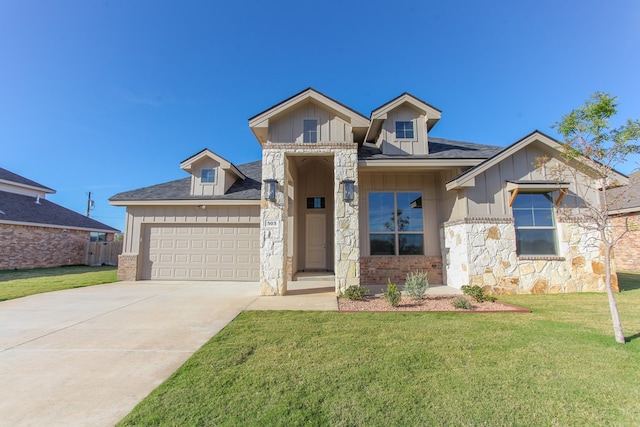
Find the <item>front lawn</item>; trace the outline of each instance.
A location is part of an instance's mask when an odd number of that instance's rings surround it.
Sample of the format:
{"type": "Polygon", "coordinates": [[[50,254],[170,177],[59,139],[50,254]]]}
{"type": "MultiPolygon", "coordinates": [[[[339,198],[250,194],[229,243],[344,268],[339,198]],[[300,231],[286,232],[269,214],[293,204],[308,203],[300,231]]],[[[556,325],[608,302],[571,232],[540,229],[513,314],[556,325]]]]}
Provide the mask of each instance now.
{"type": "Polygon", "coordinates": [[[276,426],[315,425],[348,426],[442,425],[639,425],[640,419],[640,275],[621,275],[623,290],[617,297],[626,335],[631,340],[625,345],[615,344],[605,294],[578,294],[511,296],[502,300],[532,309],[533,313],[366,313],[245,311],[198,351],[193,357],[130,413],[120,425],[263,425],[276,426]]]}
{"type": "Polygon", "coordinates": [[[45,292],[109,283],[117,281],[117,267],[107,266],[90,267],[86,266],[70,266],[64,267],[0,271],[0,301],[12,299],[45,292]]]}

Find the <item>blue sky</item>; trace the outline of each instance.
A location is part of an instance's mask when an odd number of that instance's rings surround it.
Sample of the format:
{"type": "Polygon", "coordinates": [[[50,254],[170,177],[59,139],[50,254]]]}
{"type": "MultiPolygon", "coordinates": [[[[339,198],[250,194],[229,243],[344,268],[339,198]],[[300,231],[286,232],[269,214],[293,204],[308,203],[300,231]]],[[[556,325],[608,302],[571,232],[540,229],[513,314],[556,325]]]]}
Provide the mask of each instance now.
{"type": "MultiPolygon", "coordinates": [[[[441,110],[442,118],[432,131],[432,136],[506,146],[536,129],[557,137],[551,125],[598,90],[619,96],[619,118],[640,118],[640,4],[637,0],[433,1],[325,1],[321,2],[259,1],[60,1],[0,0],[0,166],[57,190],[49,200],[84,214],[89,190],[96,203],[91,217],[123,230],[125,209],[108,206],[108,198],[119,192],[186,177],[178,163],[206,147],[237,164],[260,159],[261,152],[246,119],[310,86],[368,116],[371,111],[406,90],[441,110]]],[[[639,166],[636,158],[619,169],[627,174],[639,166]]]]}

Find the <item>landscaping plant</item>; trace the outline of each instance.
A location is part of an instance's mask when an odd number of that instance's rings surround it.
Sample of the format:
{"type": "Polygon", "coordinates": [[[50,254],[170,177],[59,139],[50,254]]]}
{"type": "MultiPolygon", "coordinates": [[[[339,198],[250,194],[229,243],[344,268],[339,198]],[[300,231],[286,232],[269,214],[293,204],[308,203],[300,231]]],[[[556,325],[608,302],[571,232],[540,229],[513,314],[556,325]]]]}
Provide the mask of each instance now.
{"type": "Polygon", "coordinates": [[[342,293],[341,297],[346,298],[352,300],[361,301],[365,298],[363,297],[371,291],[359,285],[351,285],[342,293]]]}
{"type": "Polygon", "coordinates": [[[429,286],[427,272],[423,271],[418,271],[414,272],[411,272],[407,274],[404,287],[404,291],[415,300],[419,300],[423,298],[427,291],[429,286]]]}
{"type": "Polygon", "coordinates": [[[401,300],[401,293],[398,289],[396,284],[393,284],[388,278],[387,289],[383,294],[385,299],[394,307],[398,306],[401,300]]]}
{"type": "Polygon", "coordinates": [[[486,293],[480,286],[476,285],[463,285],[462,288],[463,293],[472,297],[476,302],[481,303],[486,301],[491,302],[496,301],[496,298],[486,293]]]}
{"type": "Polygon", "coordinates": [[[451,302],[454,308],[459,309],[470,310],[473,308],[467,299],[461,296],[456,296],[451,302]]]}

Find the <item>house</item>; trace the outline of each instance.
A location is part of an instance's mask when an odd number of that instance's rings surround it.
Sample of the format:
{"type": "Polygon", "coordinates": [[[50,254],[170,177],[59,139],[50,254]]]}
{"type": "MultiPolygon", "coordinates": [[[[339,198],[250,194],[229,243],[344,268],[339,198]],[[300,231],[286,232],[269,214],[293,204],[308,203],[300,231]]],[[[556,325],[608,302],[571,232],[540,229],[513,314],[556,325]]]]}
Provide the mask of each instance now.
{"type": "Polygon", "coordinates": [[[51,267],[84,264],[87,254],[87,246],[91,239],[111,242],[118,230],[56,204],[46,199],[47,194],[54,194],[54,190],[0,167],[0,270],[51,267]]]}
{"type": "Polygon", "coordinates": [[[494,293],[537,293],[605,290],[600,250],[591,246],[590,234],[574,224],[558,222],[553,216],[558,204],[576,203],[577,188],[591,178],[583,174],[574,182],[558,182],[547,177],[546,166],[535,166],[536,158],[549,157],[549,166],[561,161],[559,143],[540,132],[533,132],[506,148],[431,137],[430,133],[441,117],[441,111],[407,92],[373,110],[369,118],[310,87],[249,119],[249,126],[262,149],[262,161],[236,165],[205,148],[179,165],[189,175],[183,179],[114,195],[109,203],[127,208],[124,250],[119,262],[119,274],[122,279],[259,280],[263,295],[284,295],[288,284],[302,271],[329,271],[334,273],[336,293],[354,285],[386,284],[387,278],[401,284],[409,271],[427,270],[431,284],[446,284],[456,288],[475,283],[494,293]]]}
{"type": "Polygon", "coordinates": [[[616,268],[620,270],[635,271],[640,271],[640,172],[636,172],[629,177],[629,185],[616,188],[612,190],[611,197],[613,208],[609,211],[611,215],[611,222],[614,230],[619,231],[628,229],[630,231],[626,233],[614,248],[616,268]]]}

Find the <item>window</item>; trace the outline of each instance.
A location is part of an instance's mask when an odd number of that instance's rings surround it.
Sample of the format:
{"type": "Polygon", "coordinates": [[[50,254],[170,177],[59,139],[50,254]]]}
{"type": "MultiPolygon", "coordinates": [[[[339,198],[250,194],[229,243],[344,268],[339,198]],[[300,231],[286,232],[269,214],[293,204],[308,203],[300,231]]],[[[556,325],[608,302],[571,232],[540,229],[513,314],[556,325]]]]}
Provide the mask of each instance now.
{"type": "Polygon", "coordinates": [[[91,232],[90,235],[90,242],[106,242],[106,233],[96,232],[91,232]]]}
{"type": "Polygon", "coordinates": [[[395,131],[397,139],[414,139],[414,129],[412,121],[395,121],[395,131]]]}
{"type": "Polygon", "coordinates": [[[422,210],[422,195],[418,192],[370,192],[368,198],[369,206],[369,227],[370,255],[424,255],[423,215],[422,210]]]}
{"type": "Polygon", "coordinates": [[[325,197],[308,197],[307,200],[307,209],[324,209],[325,207],[325,197]]]}
{"type": "Polygon", "coordinates": [[[215,181],[215,169],[202,169],[201,172],[201,182],[204,183],[214,183],[215,181]]]}
{"type": "Polygon", "coordinates": [[[517,255],[556,255],[556,240],[555,225],[553,209],[553,200],[551,191],[542,193],[518,193],[513,203],[512,208],[515,223],[517,255]]]}
{"type": "Polygon", "coordinates": [[[318,131],[317,129],[318,125],[318,121],[315,119],[304,119],[303,122],[303,143],[316,143],[318,140],[318,131]]]}

